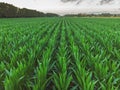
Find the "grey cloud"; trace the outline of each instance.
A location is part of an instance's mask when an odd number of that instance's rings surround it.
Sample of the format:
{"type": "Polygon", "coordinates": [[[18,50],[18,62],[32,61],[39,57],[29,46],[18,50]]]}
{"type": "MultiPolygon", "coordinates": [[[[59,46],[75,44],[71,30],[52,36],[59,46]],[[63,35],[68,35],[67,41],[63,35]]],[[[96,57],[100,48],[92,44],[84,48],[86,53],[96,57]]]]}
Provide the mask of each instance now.
{"type": "Polygon", "coordinates": [[[63,2],[72,2],[77,1],[79,0],[60,0],[63,2]]]}
{"type": "Polygon", "coordinates": [[[115,0],[101,0],[100,3],[101,5],[105,4],[109,4],[111,2],[115,0]]]}
{"type": "Polygon", "coordinates": [[[83,0],[79,0],[76,4],[76,5],[80,4],[83,0]]]}
{"type": "Polygon", "coordinates": [[[77,5],[79,4],[83,1],[85,0],[60,0],[65,3],[70,2],[76,2],[76,6],[77,5]]]}
{"type": "MultiPolygon", "coordinates": [[[[65,3],[70,2],[76,2],[76,5],[80,4],[80,3],[85,1],[86,2],[88,0],[60,0],[65,3]]],[[[105,4],[109,4],[111,2],[115,0],[100,0],[98,3],[101,5],[105,4]]]]}

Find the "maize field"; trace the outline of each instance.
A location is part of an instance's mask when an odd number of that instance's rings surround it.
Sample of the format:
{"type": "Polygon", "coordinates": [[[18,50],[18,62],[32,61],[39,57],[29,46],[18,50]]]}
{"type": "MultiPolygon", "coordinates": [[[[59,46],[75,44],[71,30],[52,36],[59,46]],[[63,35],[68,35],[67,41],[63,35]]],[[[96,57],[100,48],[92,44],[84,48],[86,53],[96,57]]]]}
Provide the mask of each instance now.
{"type": "Polygon", "coordinates": [[[0,90],[120,90],[120,18],[82,18],[72,17],[74,18],[66,17],[55,17],[53,18],[20,18],[0,19],[0,90]]]}

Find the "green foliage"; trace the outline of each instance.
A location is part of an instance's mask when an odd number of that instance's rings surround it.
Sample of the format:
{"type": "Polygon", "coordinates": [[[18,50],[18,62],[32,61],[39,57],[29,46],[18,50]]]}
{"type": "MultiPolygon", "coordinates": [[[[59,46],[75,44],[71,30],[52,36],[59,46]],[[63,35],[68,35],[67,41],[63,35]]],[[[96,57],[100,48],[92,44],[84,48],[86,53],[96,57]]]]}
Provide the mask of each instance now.
{"type": "Polygon", "coordinates": [[[120,19],[118,18],[63,18],[21,18],[17,19],[0,19],[0,90],[120,90],[120,19]]]}
{"type": "Polygon", "coordinates": [[[10,4],[5,3],[1,3],[0,1],[0,18],[10,18],[23,17],[57,17],[58,15],[57,14],[49,13],[46,14],[35,10],[26,9],[26,8],[21,9],[10,4]]]}

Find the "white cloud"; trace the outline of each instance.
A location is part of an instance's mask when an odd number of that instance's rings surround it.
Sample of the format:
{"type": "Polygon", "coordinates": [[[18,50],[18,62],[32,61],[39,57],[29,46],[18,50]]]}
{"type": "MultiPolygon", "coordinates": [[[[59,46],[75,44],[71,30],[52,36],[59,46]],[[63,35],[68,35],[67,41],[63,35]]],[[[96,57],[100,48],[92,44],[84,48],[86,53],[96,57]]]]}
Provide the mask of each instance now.
{"type": "Polygon", "coordinates": [[[120,0],[114,0],[108,4],[100,5],[100,1],[102,0],[80,0],[83,1],[80,4],[76,5],[76,2],[81,1],[79,0],[75,0],[75,2],[70,2],[64,3],[60,1],[62,0],[0,0],[0,2],[6,2],[22,8],[25,7],[30,9],[34,9],[45,12],[53,12],[61,14],[72,13],[77,13],[84,12],[82,13],[88,12],[86,13],[93,12],[102,12],[106,11],[111,12],[120,13],[119,9],[120,7],[120,0]]]}

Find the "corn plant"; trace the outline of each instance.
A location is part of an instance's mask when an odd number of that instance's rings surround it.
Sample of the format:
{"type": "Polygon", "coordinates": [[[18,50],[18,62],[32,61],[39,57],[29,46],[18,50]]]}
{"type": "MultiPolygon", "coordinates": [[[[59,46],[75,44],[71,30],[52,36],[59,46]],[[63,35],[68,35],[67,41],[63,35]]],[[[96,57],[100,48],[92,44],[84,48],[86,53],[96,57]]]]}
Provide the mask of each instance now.
{"type": "Polygon", "coordinates": [[[43,18],[18,18],[0,19],[0,90],[58,90],[120,90],[120,59],[120,22],[119,18],[85,18],[73,17],[75,18],[69,17],[57,17],[49,18],[45,17],[43,18]]]}

